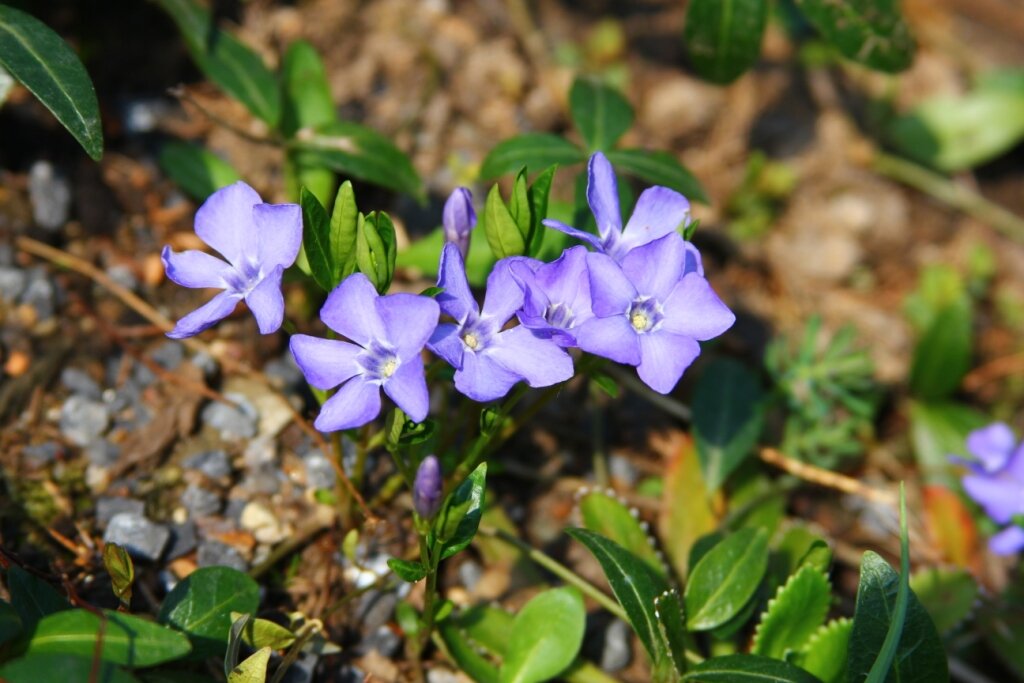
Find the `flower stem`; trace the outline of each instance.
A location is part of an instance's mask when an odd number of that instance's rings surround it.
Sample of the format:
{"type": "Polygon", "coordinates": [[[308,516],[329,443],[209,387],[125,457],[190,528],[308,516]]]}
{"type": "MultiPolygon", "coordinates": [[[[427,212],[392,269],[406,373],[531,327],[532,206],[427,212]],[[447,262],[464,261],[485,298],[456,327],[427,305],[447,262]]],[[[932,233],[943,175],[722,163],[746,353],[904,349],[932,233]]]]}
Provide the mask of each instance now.
{"type": "Polygon", "coordinates": [[[436,609],[435,605],[438,597],[437,584],[439,569],[441,544],[435,543],[432,549],[425,535],[420,535],[420,552],[422,565],[427,568],[423,613],[420,628],[415,637],[410,642],[412,659],[417,681],[425,682],[422,660],[424,651],[431,638],[434,629],[435,615],[436,609]]]}

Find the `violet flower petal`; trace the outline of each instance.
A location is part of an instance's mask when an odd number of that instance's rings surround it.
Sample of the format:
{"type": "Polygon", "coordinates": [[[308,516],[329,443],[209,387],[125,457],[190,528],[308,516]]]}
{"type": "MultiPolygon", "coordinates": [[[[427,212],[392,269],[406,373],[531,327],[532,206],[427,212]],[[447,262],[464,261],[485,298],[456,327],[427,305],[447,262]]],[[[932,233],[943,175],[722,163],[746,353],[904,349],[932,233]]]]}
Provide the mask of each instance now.
{"type": "Polygon", "coordinates": [[[442,312],[450,316],[461,323],[472,313],[478,313],[479,309],[469,287],[463,259],[457,247],[447,242],[442,249],[437,286],[444,290],[435,298],[442,312]]]}
{"type": "Polygon", "coordinates": [[[292,355],[309,384],[318,389],[325,390],[333,388],[350,379],[362,371],[355,359],[362,351],[361,347],[348,342],[319,338],[303,334],[296,334],[291,337],[289,344],[292,355]]]}
{"type": "Polygon", "coordinates": [[[676,231],[690,216],[690,205],[687,199],[678,192],[662,186],[654,186],[643,191],[637,201],[633,212],[623,232],[621,243],[623,249],[629,250],[650,243],[676,231]]]}
{"type": "Polygon", "coordinates": [[[637,368],[640,379],[658,393],[667,394],[675,387],[686,368],[690,366],[700,353],[700,346],[695,340],[689,337],[662,331],[638,335],[640,347],[641,361],[637,368]]]}
{"type": "Polygon", "coordinates": [[[368,346],[371,341],[385,338],[384,326],[377,311],[376,302],[378,294],[375,288],[363,273],[355,273],[347,278],[330,293],[320,312],[320,319],[336,332],[364,347],[368,346]]]}
{"type": "Polygon", "coordinates": [[[973,431],[967,436],[966,445],[970,454],[976,457],[986,471],[993,472],[1000,470],[1006,466],[1016,445],[1016,438],[1011,428],[1006,423],[998,422],[973,431]]]}
{"type": "Polygon", "coordinates": [[[597,317],[605,317],[615,315],[623,315],[628,312],[631,304],[638,294],[637,290],[622,271],[621,267],[607,255],[599,253],[592,253],[587,255],[587,264],[588,268],[593,312],[597,317]]]}
{"type": "Polygon", "coordinates": [[[693,243],[687,241],[685,244],[685,250],[686,250],[682,275],[691,273],[695,273],[703,277],[705,273],[702,262],[702,258],[699,251],[693,243]]]}
{"type": "Polygon", "coordinates": [[[678,282],[663,303],[664,317],[662,324],[662,329],[672,333],[687,336],[700,341],[705,341],[721,335],[735,323],[735,315],[721,300],[713,290],[707,280],[692,272],[678,282]]]}
{"type": "Polygon", "coordinates": [[[257,241],[254,227],[253,208],[263,202],[254,189],[241,180],[217,191],[208,198],[197,211],[195,218],[195,233],[206,243],[218,251],[237,268],[256,261],[257,253],[257,241]]]}
{"type": "Polygon", "coordinates": [[[494,319],[499,327],[511,318],[519,308],[523,305],[524,295],[522,288],[515,280],[510,269],[510,259],[502,259],[496,263],[488,277],[481,317],[494,319]]]}
{"type": "Polygon", "coordinates": [[[685,253],[684,241],[677,233],[671,233],[657,240],[633,249],[623,257],[620,263],[623,272],[639,293],[663,301],[668,295],[682,276],[685,253]]]}
{"type": "Polygon", "coordinates": [[[588,174],[587,197],[588,203],[595,218],[599,233],[603,242],[607,243],[617,239],[622,230],[622,224],[617,185],[617,180],[613,167],[603,153],[597,151],[591,157],[588,163],[588,174]]]}
{"type": "Polygon", "coordinates": [[[283,321],[285,304],[281,288],[281,283],[284,267],[278,264],[272,272],[264,277],[245,297],[245,301],[256,319],[261,334],[269,334],[279,329],[283,321]]]}
{"type": "Polygon", "coordinates": [[[444,204],[442,216],[442,222],[446,241],[456,245],[463,259],[467,259],[472,231],[476,224],[477,218],[472,203],[472,196],[468,188],[460,187],[454,190],[444,204]]]}
{"type": "Polygon", "coordinates": [[[990,549],[995,555],[1006,556],[1014,555],[1024,549],[1024,529],[1016,525],[1012,525],[1004,529],[990,538],[988,544],[990,549]]]}
{"type": "Polygon", "coordinates": [[[430,519],[438,512],[443,498],[443,480],[438,459],[433,455],[428,455],[420,464],[416,473],[413,486],[413,502],[415,511],[421,518],[430,519]]]}
{"type": "Polygon", "coordinates": [[[497,334],[487,355],[505,369],[523,378],[529,386],[536,388],[550,386],[570,379],[573,375],[573,365],[571,357],[561,347],[550,341],[538,338],[526,327],[517,327],[497,334]]]}
{"type": "Polygon", "coordinates": [[[508,392],[521,378],[517,375],[503,368],[485,355],[468,352],[464,355],[461,369],[457,370],[454,377],[455,386],[458,391],[473,400],[479,402],[489,402],[505,396],[508,392]]]}
{"type": "Polygon", "coordinates": [[[195,250],[188,250],[181,252],[173,252],[169,246],[165,246],[162,251],[161,258],[168,278],[179,285],[191,288],[215,288],[224,289],[229,287],[234,274],[234,269],[226,262],[207,253],[195,250]]]}
{"type": "Polygon", "coordinates": [[[231,314],[242,297],[241,294],[231,291],[225,291],[218,294],[207,303],[180,319],[173,330],[167,333],[167,336],[173,339],[180,339],[190,337],[200,333],[231,314]]]}
{"type": "Polygon", "coordinates": [[[636,366],[641,362],[640,348],[638,336],[624,314],[603,318],[592,318],[573,330],[578,347],[589,353],[610,359],[619,363],[636,366]]]}
{"type": "Polygon", "coordinates": [[[438,303],[428,297],[406,293],[398,293],[391,295],[377,298],[375,304],[384,328],[385,337],[394,345],[400,358],[404,360],[411,355],[418,355],[437,327],[440,311],[438,303]]]}
{"type": "Polygon", "coordinates": [[[430,350],[458,370],[462,368],[465,351],[465,346],[459,336],[459,326],[449,323],[442,323],[437,326],[427,345],[430,350]]]}
{"type": "Polygon", "coordinates": [[[976,502],[983,507],[987,515],[999,524],[1005,524],[1011,521],[1013,516],[1024,512],[1024,499],[1021,495],[1021,482],[999,479],[984,475],[969,475],[964,477],[962,483],[967,494],[976,502]]]}
{"type": "Polygon", "coordinates": [[[429,394],[426,382],[423,363],[421,356],[417,354],[407,358],[403,359],[394,374],[383,382],[382,387],[384,391],[394,402],[401,409],[415,422],[422,422],[427,416],[429,409],[429,394]]]}
{"type": "Polygon", "coordinates": [[[362,376],[355,376],[344,384],[333,396],[324,403],[313,426],[321,432],[332,432],[361,426],[374,419],[379,413],[381,408],[380,387],[378,383],[367,380],[362,376]]]}
{"type": "Polygon", "coordinates": [[[577,239],[584,241],[599,251],[604,251],[603,243],[599,237],[591,233],[577,229],[562,222],[554,219],[545,219],[541,222],[547,227],[557,230],[577,239]]]}
{"type": "Polygon", "coordinates": [[[258,204],[251,209],[256,230],[257,260],[263,272],[268,272],[277,266],[288,267],[295,263],[301,244],[303,226],[301,208],[298,204],[258,204]]]}

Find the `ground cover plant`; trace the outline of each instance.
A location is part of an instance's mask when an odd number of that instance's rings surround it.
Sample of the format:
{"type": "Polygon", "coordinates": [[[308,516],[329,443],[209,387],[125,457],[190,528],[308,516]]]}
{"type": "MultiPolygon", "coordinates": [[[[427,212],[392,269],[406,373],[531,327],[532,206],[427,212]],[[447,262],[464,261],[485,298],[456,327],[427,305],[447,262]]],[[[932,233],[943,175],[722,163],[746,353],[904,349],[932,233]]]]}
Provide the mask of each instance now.
{"type": "Polygon", "coordinates": [[[1015,37],[1024,27],[998,10],[925,10],[884,0],[689,2],[673,8],[564,3],[250,3],[229,22],[219,2],[157,0],[96,10],[0,5],[0,129],[15,131],[0,150],[0,223],[11,236],[0,248],[1,349],[0,680],[17,681],[549,681],[992,681],[1024,679],[1019,554],[1024,547],[1022,400],[1024,177],[1019,161],[1024,84],[1015,37]],[[988,16],[993,46],[964,61],[956,20],[988,16]],[[962,78],[955,97],[929,81],[937,72],[962,78]],[[167,76],[153,56],[165,49],[179,60],[167,76]],[[118,54],[108,38],[132,33],[118,54]],[[670,35],[671,49],[643,39],[670,35]]]}

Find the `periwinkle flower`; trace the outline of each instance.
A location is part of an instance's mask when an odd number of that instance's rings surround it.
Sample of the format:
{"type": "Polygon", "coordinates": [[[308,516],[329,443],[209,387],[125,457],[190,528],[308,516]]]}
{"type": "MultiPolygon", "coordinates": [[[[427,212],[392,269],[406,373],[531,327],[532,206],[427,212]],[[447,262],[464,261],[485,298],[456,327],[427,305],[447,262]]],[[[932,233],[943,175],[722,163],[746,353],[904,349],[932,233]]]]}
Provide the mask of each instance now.
{"type": "Polygon", "coordinates": [[[357,273],[347,278],[331,292],[320,312],[321,320],[329,327],[351,341],[324,339],[302,334],[294,335],[290,341],[291,352],[309,384],[321,390],[327,390],[341,385],[335,394],[324,403],[314,425],[320,431],[329,432],[357,427],[372,421],[381,410],[381,389],[414,421],[421,422],[427,416],[429,399],[421,355],[421,351],[437,325],[440,309],[434,300],[424,296],[401,293],[381,297],[365,275],[357,273]]]}
{"type": "Polygon", "coordinates": [[[580,347],[592,353],[626,364],[637,366],[639,377],[659,394],[671,391],[685,370],[700,353],[699,341],[705,341],[724,333],[735,322],[735,316],[713,291],[706,279],[697,273],[687,271],[687,249],[680,235],[672,232],[655,241],[631,250],[618,265],[608,254],[592,253],[587,256],[593,313],[595,317],[575,330],[580,347]]]}
{"type": "MultiPolygon", "coordinates": [[[[615,172],[607,158],[599,151],[591,156],[588,165],[587,199],[597,224],[599,237],[552,219],[542,221],[546,226],[556,229],[586,242],[619,263],[630,251],[673,233],[690,218],[690,204],[684,196],[673,190],[660,186],[651,187],[643,191],[638,199],[632,215],[623,230],[615,172]]],[[[695,268],[702,273],[699,255],[691,245],[687,245],[688,259],[695,262],[695,268]]]]}
{"type": "Polygon", "coordinates": [[[413,503],[416,513],[422,518],[428,520],[434,517],[438,511],[442,502],[443,482],[439,460],[433,455],[429,455],[423,459],[417,470],[413,487],[413,503]]]}
{"type": "Polygon", "coordinates": [[[578,327],[592,318],[589,276],[586,261],[588,252],[585,247],[577,246],[565,250],[557,260],[546,264],[528,259],[519,260],[510,264],[513,276],[525,293],[523,304],[517,315],[521,323],[542,338],[549,338],[561,347],[578,347],[575,331],[578,327]]]}
{"type": "Polygon", "coordinates": [[[457,246],[464,261],[467,258],[470,244],[471,233],[477,222],[477,218],[472,203],[472,193],[466,188],[460,187],[455,189],[446,201],[443,208],[442,221],[446,241],[457,246]]]}
{"type": "Polygon", "coordinates": [[[523,292],[512,276],[509,266],[519,258],[498,260],[489,276],[482,311],[474,299],[467,281],[463,260],[457,246],[445,243],[440,262],[438,284],[444,291],[436,297],[442,312],[452,317],[456,322],[439,324],[428,345],[431,350],[457,369],[454,377],[456,389],[473,400],[485,402],[501,398],[520,380],[532,387],[549,386],[569,379],[573,373],[572,360],[564,350],[550,340],[538,338],[525,326],[502,330],[523,304],[523,292]]]}
{"type": "MultiPolygon", "coordinates": [[[[967,451],[976,459],[972,461],[956,457],[950,458],[955,462],[966,465],[971,473],[964,477],[962,483],[967,494],[984,509],[985,513],[996,523],[1003,525],[1013,522],[1015,516],[1024,514],[1024,443],[1018,443],[1011,428],[1004,423],[996,423],[974,431],[967,436],[967,451]]],[[[1024,549],[1024,529],[1013,523],[991,538],[989,544],[991,550],[998,555],[1012,555],[1024,549]]]]}
{"type": "Polygon", "coordinates": [[[295,204],[267,205],[249,185],[240,181],[219,190],[209,197],[198,210],[195,219],[195,232],[206,244],[220,252],[226,261],[201,251],[192,250],[176,253],[164,246],[162,257],[168,278],[180,285],[192,288],[214,288],[224,290],[204,305],[182,318],[167,336],[177,339],[193,336],[207,329],[230,314],[243,298],[255,317],[261,334],[269,334],[279,329],[283,321],[284,303],[281,287],[282,272],[295,261],[301,244],[302,228],[301,208],[295,204]]]}

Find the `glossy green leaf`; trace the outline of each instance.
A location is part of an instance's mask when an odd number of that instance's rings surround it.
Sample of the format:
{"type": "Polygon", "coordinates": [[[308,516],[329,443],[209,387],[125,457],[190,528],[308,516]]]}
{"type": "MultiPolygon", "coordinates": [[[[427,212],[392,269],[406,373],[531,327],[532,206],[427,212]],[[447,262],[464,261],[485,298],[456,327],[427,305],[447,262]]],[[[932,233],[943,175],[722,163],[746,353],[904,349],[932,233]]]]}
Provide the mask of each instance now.
{"type": "Polygon", "coordinates": [[[350,181],[345,181],[340,186],[336,196],[329,226],[329,243],[334,279],[340,282],[356,270],[356,245],[358,233],[358,210],[352,185],[350,181]]]}
{"type": "Polygon", "coordinates": [[[957,568],[930,567],[921,570],[911,576],[910,581],[911,589],[932,619],[938,632],[944,634],[950,632],[971,615],[979,596],[978,584],[968,571],[957,568]]]}
{"type": "Polygon", "coordinates": [[[0,601],[0,645],[10,641],[21,633],[23,628],[21,619],[18,613],[11,604],[5,601],[0,601]]]}
{"type": "Polygon", "coordinates": [[[615,543],[589,530],[577,528],[566,529],[567,534],[587,547],[600,564],[616,598],[624,609],[634,630],[656,666],[667,657],[663,647],[658,618],[655,613],[655,601],[668,590],[667,582],[645,563],[615,543]]]}
{"type": "Polygon", "coordinates": [[[481,180],[491,180],[503,175],[517,172],[524,167],[534,171],[547,168],[553,165],[568,165],[583,162],[587,157],[586,153],[572,143],[557,135],[542,133],[534,133],[521,135],[501,142],[492,149],[482,163],[479,176],[481,180]]]}
{"type": "Polygon", "coordinates": [[[761,41],[768,15],[768,0],[691,0],[688,7],[684,29],[684,38],[690,58],[697,72],[705,79],[722,84],[732,82],[753,65],[760,53],[761,41]]]}
{"type": "Polygon", "coordinates": [[[824,575],[827,575],[831,564],[832,554],[827,542],[816,534],[801,525],[795,525],[788,528],[782,535],[771,557],[771,567],[781,582],[805,566],[814,567],[824,575]]]}
{"type": "Polygon", "coordinates": [[[953,475],[949,459],[950,455],[967,456],[965,441],[969,432],[983,426],[991,421],[988,416],[973,408],[957,403],[948,402],[928,403],[915,401],[910,404],[911,434],[915,457],[926,481],[943,483],[950,486],[958,486],[958,482],[953,475]]]}
{"type": "Polygon", "coordinates": [[[831,605],[831,589],[827,577],[815,567],[805,566],[790,577],[786,584],[780,587],[761,618],[754,637],[752,653],[785,660],[788,653],[802,649],[808,640],[823,623],[831,605]]]}
{"type": "Polygon", "coordinates": [[[910,389],[914,396],[929,401],[938,401],[948,398],[957,388],[971,366],[972,344],[972,318],[970,306],[954,304],[942,310],[920,338],[914,351],[910,376],[910,389]]]}
{"type": "Polygon", "coordinates": [[[662,562],[652,544],[652,540],[647,531],[641,524],[635,512],[609,493],[599,490],[590,490],[579,497],[578,505],[584,527],[614,542],[644,562],[658,574],[665,576],[665,569],[662,562]]]}
{"type": "Polygon", "coordinates": [[[690,555],[694,545],[699,539],[714,531],[717,525],[717,519],[712,504],[713,498],[707,491],[700,469],[700,464],[693,441],[688,439],[682,442],[670,456],[667,464],[661,499],[661,510],[658,522],[658,534],[669,560],[677,575],[685,579],[694,566],[690,561],[690,555]]]}
{"type": "Polygon", "coordinates": [[[281,131],[286,136],[291,137],[301,128],[320,126],[334,122],[337,117],[324,65],[314,46],[305,40],[298,40],[289,45],[281,65],[282,104],[281,131]]]}
{"type": "Polygon", "coordinates": [[[229,676],[231,672],[238,664],[242,643],[242,633],[247,624],[253,619],[252,615],[235,612],[231,612],[231,625],[228,636],[228,641],[223,661],[224,672],[225,676],[229,676]]]}
{"type": "Polygon", "coordinates": [[[416,197],[422,197],[422,187],[420,178],[407,155],[394,145],[390,138],[367,126],[345,121],[337,121],[320,127],[306,134],[299,135],[293,144],[296,162],[308,166],[324,166],[340,173],[400,192],[408,193],[416,197]]]}
{"type": "Polygon", "coordinates": [[[694,666],[682,677],[682,681],[690,683],[821,683],[818,679],[806,671],[791,664],[762,656],[734,654],[710,659],[694,666]]]}
{"type": "Polygon", "coordinates": [[[305,188],[301,189],[299,202],[302,209],[303,221],[303,250],[313,278],[317,285],[326,292],[332,291],[340,282],[336,277],[337,270],[334,263],[330,240],[331,235],[330,218],[317,198],[305,188]]]}
{"type": "Polygon", "coordinates": [[[126,666],[145,667],[181,658],[190,652],[191,647],[186,636],[174,630],[140,618],[107,610],[104,611],[105,623],[95,613],[82,609],[73,609],[52,614],[39,621],[26,645],[25,652],[28,656],[67,654],[91,658],[96,650],[96,642],[102,632],[102,651],[100,657],[103,661],[126,666]]]}
{"type": "Polygon", "coordinates": [[[570,112],[574,123],[591,151],[606,151],[611,149],[632,124],[634,115],[631,105],[619,91],[607,85],[585,77],[577,77],[573,83],[569,95],[570,112]]]}
{"type": "Polygon", "coordinates": [[[158,161],[161,168],[183,191],[198,201],[203,201],[217,190],[227,186],[241,179],[240,175],[230,164],[206,149],[197,145],[176,141],[171,141],[164,144],[160,151],[158,161]]]}
{"type": "Polygon", "coordinates": [[[272,652],[271,647],[265,647],[258,650],[237,666],[231,671],[228,677],[228,683],[265,683],[267,676],[267,670],[272,652]]]}
{"type": "Polygon", "coordinates": [[[537,175],[529,186],[528,195],[531,211],[531,217],[532,221],[529,232],[530,236],[527,247],[527,255],[539,259],[544,249],[545,236],[552,232],[558,232],[546,229],[542,222],[548,215],[548,208],[550,192],[557,166],[553,165],[537,175]]]}
{"type": "Polygon", "coordinates": [[[438,539],[444,544],[441,559],[446,559],[468,547],[476,534],[483,511],[486,487],[487,463],[481,463],[449,496],[436,520],[435,527],[438,539]]]}
{"type": "Polygon", "coordinates": [[[60,611],[71,609],[70,602],[47,582],[17,566],[13,565],[7,570],[7,584],[11,599],[11,605],[17,613],[24,628],[29,631],[40,619],[60,611]]]}
{"type": "Polygon", "coordinates": [[[60,37],[43,23],[25,12],[0,4],[0,65],[39,99],[74,137],[94,160],[100,160],[103,150],[102,128],[96,94],[88,74],[78,57],[60,37]]]}
{"type": "Polygon", "coordinates": [[[155,0],[172,17],[182,35],[192,58],[207,77],[229,94],[244,104],[251,113],[273,127],[278,125],[281,113],[280,94],[276,77],[267,67],[259,55],[228,32],[220,30],[214,23],[208,10],[194,0],[155,0]]]}
{"type": "Polygon", "coordinates": [[[197,653],[219,655],[223,653],[232,623],[231,612],[255,614],[259,603],[259,588],[255,581],[243,572],[222,566],[212,566],[198,569],[176,585],[165,599],[158,615],[160,623],[167,624],[187,633],[190,637],[197,653]]]}
{"type": "Polygon", "coordinates": [[[137,679],[129,673],[109,662],[101,663],[94,671],[94,662],[92,656],[79,656],[62,653],[49,653],[26,656],[4,663],[0,668],[0,680],[16,683],[34,682],[43,683],[55,682],[66,683],[137,683],[137,679]]]}
{"type": "Polygon", "coordinates": [[[397,254],[395,229],[389,215],[383,212],[372,212],[359,222],[357,228],[355,256],[355,264],[359,271],[367,276],[380,294],[386,294],[393,278],[397,254]]]}
{"type": "Polygon", "coordinates": [[[448,652],[460,669],[474,680],[483,683],[499,683],[498,659],[504,655],[514,617],[500,608],[486,605],[478,605],[448,619],[438,625],[438,631],[445,643],[448,652]]]}
{"type": "Polygon", "coordinates": [[[123,605],[130,605],[132,592],[132,586],[134,579],[134,565],[126,549],[122,546],[112,543],[106,543],[103,548],[103,561],[111,579],[113,592],[123,605]]]}
{"type": "Polygon", "coordinates": [[[526,238],[502,198],[497,183],[491,189],[487,196],[483,218],[483,229],[492,252],[497,259],[525,254],[526,244],[526,238]]]}
{"type": "Polygon", "coordinates": [[[722,540],[703,556],[691,572],[684,595],[689,628],[694,631],[709,630],[727,622],[743,608],[754,595],[766,571],[768,558],[767,535],[763,530],[741,529],[722,540]]]}
{"type": "Polygon", "coordinates": [[[684,673],[687,669],[686,650],[689,644],[687,633],[684,604],[682,598],[676,589],[671,589],[658,596],[654,602],[655,616],[658,622],[662,645],[677,672],[684,673]]]}
{"type": "Polygon", "coordinates": [[[851,619],[841,618],[829,622],[818,629],[808,640],[803,651],[797,658],[796,663],[826,683],[844,683],[848,657],[849,639],[853,623],[851,619]]]}
{"type": "Polygon", "coordinates": [[[627,174],[651,184],[664,186],[676,190],[692,201],[707,203],[707,197],[700,183],[695,176],[680,163],[676,157],[665,151],[651,151],[639,149],[624,149],[620,150],[611,150],[605,154],[618,172],[627,174]]]}
{"type": "Polygon", "coordinates": [[[240,619],[245,619],[239,631],[240,640],[255,649],[268,647],[274,650],[283,650],[291,646],[296,640],[295,634],[288,628],[268,619],[255,618],[250,615],[236,612],[232,612],[231,617],[233,621],[232,630],[238,625],[240,619]]]}
{"type": "Polygon", "coordinates": [[[763,411],[761,389],[757,377],[743,365],[735,361],[723,358],[715,360],[706,368],[698,381],[693,400],[693,429],[702,471],[708,489],[713,491],[721,486],[729,475],[748,457],[752,455],[763,424],[763,411]]]}
{"type": "Polygon", "coordinates": [[[500,683],[539,683],[555,677],[570,666],[582,645],[586,617],[582,597],[577,589],[570,587],[549,589],[537,595],[524,605],[514,619],[499,677],[500,683]]]}
{"type": "Polygon", "coordinates": [[[915,46],[908,27],[902,17],[898,0],[845,0],[841,3],[830,0],[796,0],[796,4],[815,28],[846,57],[874,69],[894,73],[908,68],[913,60],[915,46]]]}
{"type": "Polygon", "coordinates": [[[387,561],[388,565],[395,574],[404,581],[411,583],[415,583],[421,580],[426,576],[427,572],[422,563],[402,560],[397,558],[392,558],[387,561]]]}

